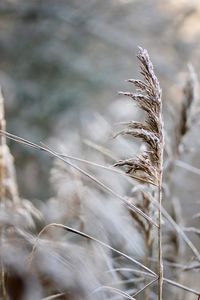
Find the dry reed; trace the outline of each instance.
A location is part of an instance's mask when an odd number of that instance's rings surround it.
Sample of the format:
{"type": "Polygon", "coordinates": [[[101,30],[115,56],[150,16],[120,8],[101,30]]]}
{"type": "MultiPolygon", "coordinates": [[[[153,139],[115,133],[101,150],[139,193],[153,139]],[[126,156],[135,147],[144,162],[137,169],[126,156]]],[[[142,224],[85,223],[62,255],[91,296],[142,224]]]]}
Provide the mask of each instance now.
{"type": "Polygon", "coordinates": [[[139,107],[146,113],[145,123],[137,122],[133,121],[129,122],[127,128],[120,132],[119,134],[123,134],[130,135],[134,137],[142,139],[146,146],[146,150],[135,159],[125,160],[116,163],[115,166],[123,166],[127,167],[127,173],[139,174],[139,176],[157,184],[158,186],[158,201],[159,205],[158,216],[158,290],[158,299],[162,300],[163,272],[162,249],[162,231],[161,227],[162,223],[161,211],[162,203],[162,188],[163,166],[163,154],[164,146],[163,127],[162,112],[161,89],[157,78],[154,72],[152,63],[146,50],[141,48],[139,48],[138,58],[140,62],[141,73],[145,81],[130,79],[128,81],[134,84],[137,89],[136,93],[119,92],[122,95],[128,96],[136,102],[139,107]]]}

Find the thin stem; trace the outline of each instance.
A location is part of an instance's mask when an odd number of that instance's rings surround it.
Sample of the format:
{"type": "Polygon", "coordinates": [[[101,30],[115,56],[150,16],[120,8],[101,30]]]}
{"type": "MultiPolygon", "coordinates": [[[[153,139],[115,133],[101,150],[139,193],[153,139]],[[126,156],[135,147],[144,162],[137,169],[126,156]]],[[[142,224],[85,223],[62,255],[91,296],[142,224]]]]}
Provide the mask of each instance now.
{"type": "Polygon", "coordinates": [[[133,295],[134,297],[138,295],[146,289],[151,285],[159,279],[157,278],[154,279],[148,283],[142,288],[133,295]]]}
{"type": "Polygon", "coordinates": [[[186,162],[176,159],[175,161],[175,165],[188,171],[197,175],[200,175],[200,169],[194,166],[193,166],[190,164],[186,162]]]}
{"type": "Polygon", "coordinates": [[[64,293],[61,293],[53,295],[40,299],[43,300],[51,300],[59,298],[65,295],[64,293]]]}
{"type": "Polygon", "coordinates": [[[108,272],[115,271],[122,272],[126,271],[127,272],[131,272],[141,275],[152,277],[157,277],[157,275],[152,274],[148,272],[142,271],[137,269],[129,268],[113,268],[112,270],[106,271],[108,272]]]}
{"type": "Polygon", "coordinates": [[[163,132],[162,113],[162,102],[160,105],[160,112],[159,116],[160,120],[160,153],[159,158],[160,160],[158,164],[159,166],[159,178],[158,197],[158,227],[159,225],[158,232],[158,300],[162,300],[163,294],[163,259],[162,240],[162,189],[163,169],[163,162],[164,142],[163,132]]]}
{"type": "MultiPolygon", "coordinates": [[[[163,286],[163,266],[162,249],[162,211],[161,213],[162,205],[162,184],[161,186],[162,181],[160,181],[158,192],[159,209],[158,214],[158,226],[159,224],[158,233],[158,254],[158,299],[161,300],[162,300],[163,286]]],[[[162,172],[161,175],[161,179],[159,180],[162,180],[162,172]]]]}
{"type": "Polygon", "coordinates": [[[177,287],[181,289],[196,295],[200,297],[200,292],[189,287],[185,286],[181,284],[166,278],[164,278],[164,282],[168,283],[169,284],[177,287]]]}
{"type": "MultiPolygon", "coordinates": [[[[200,254],[198,250],[187,236],[183,230],[174,220],[169,214],[165,208],[163,206],[161,210],[163,216],[173,227],[178,234],[180,234],[183,239],[188,246],[191,250],[197,259],[199,262],[200,260],[200,254]]],[[[158,209],[159,205],[152,196],[149,195],[149,198],[154,205],[155,205],[158,209]]]]}
{"type": "Polygon", "coordinates": [[[103,289],[107,289],[113,292],[118,294],[126,299],[133,300],[137,300],[131,296],[127,293],[119,289],[109,286],[102,286],[98,288],[93,291],[93,293],[95,293],[103,289]]]}

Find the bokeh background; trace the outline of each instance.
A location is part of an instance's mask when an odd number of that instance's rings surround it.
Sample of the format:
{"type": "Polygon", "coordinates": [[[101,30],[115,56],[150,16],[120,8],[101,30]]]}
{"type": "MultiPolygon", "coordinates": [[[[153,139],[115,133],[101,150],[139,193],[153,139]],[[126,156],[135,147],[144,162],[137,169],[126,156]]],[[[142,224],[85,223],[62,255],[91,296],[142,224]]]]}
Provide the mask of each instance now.
{"type": "MultiPolygon", "coordinates": [[[[156,0],[28,0],[0,0],[0,80],[6,101],[6,110],[7,128],[11,132],[37,142],[41,141],[48,143],[50,138],[59,136],[60,130],[68,132],[79,126],[79,115],[84,111],[96,110],[103,113],[107,108],[108,104],[117,99],[117,90],[128,89],[125,79],[139,76],[136,55],[138,45],[147,48],[150,54],[162,86],[165,110],[171,111],[172,115],[165,113],[165,120],[166,126],[172,126],[171,120],[176,118],[176,106],[181,98],[181,89],[188,62],[192,62],[198,74],[200,65],[200,0],[170,0],[166,1],[156,0]]],[[[49,194],[48,172],[51,165],[51,160],[43,154],[11,142],[12,151],[15,157],[21,194],[26,197],[33,198],[46,198],[49,194]]]]}
{"type": "MultiPolygon", "coordinates": [[[[71,143],[68,154],[88,157],[92,161],[98,161],[99,156],[91,151],[86,152],[77,138],[77,133],[88,133],[91,138],[99,143],[111,143],[105,133],[115,126],[114,121],[129,117],[133,113],[135,119],[141,120],[134,106],[127,106],[116,92],[120,90],[132,90],[125,80],[129,78],[139,78],[137,56],[138,46],[148,49],[163,91],[164,117],[166,136],[166,153],[169,149],[174,164],[168,182],[164,180],[164,205],[182,228],[200,227],[199,211],[200,139],[199,105],[195,114],[197,118],[183,138],[184,150],[179,152],[178,161],[173,153],[176,143],[176,131],[181,121],[181,111],[184,99],[183,90],[188,71],[187,64],[192,64],[198,76],[200,68],[200,0],[4,0],[0,0],[0,80],[5,100],[7,127],[8,131],[37,143],[42,142],[56,149],[58,143],[71,143]],[[110,116],[110,124],[106,123],[110,116]],[[102,116],[106,116],[105,123],[102,116]]],[[[40,204],[54,194],[49,179],[53,160],[44,153],[9,141],[10,148],[15,159],[20,195],[40,204]]],[[[187,273],[180,282],[199,290],[199,274],[187,273]]],[[[176,261],[173,246],[174,240],[164,240],[165,252],[171,261],[176,261]]],[[[124,190],[121,183],[117,184],[113,176],[108,177],[102,172],[101,179],[108,182],[114,190],[124,190]]],[[[175,290],[173,295],[177,295],[177,299],[195,300],[196,296],[179,293],[175,290]]],[[[118,157],[123,156],[124,149],[116,143],[112,147],[118,157]]],[[[189,236],[199,250],[199,230],[197,236],[191,231],[189,236]]],[[[190,263],[194,260],[189,251],[182,261],[190,263]]],[[[128,149],[132,156],[132,143],[128,149]]],[[[47,208],[47,217],[52,217],[47,208]]],[[[197,97],[200,104],[200,93],[197,97]]],[[[96,205],[92,198],[91,204],[96,205]]],[[[63,189],[66,182],[63,179],[63,189]]],[[[173,231],[170,236],[174,238],[173,231]]],[[[56,202],[57,207],[61,204],[56,202]]],[[[70,174],[68,178],[70,184],[70,174]]]]}

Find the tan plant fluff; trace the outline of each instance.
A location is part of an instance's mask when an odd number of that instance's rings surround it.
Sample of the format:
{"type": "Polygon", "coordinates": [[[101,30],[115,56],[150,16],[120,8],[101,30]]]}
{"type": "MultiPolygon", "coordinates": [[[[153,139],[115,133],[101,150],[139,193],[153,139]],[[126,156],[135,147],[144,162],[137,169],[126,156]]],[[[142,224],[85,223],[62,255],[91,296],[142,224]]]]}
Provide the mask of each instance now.
{"type": "Polygon", "coordinates": [[[117,134],[129,135],[142,140],[145,144],[146,148],[138,157],[120,161],[115,164],[115,166],[125,166],[128,174],[134,173],[136,175],[140,178],[158,186],[158,200],[159,204],[158,217],[158,274],[159,278],[158,291],[158,296],[159,300],[163,299],[162,298],[163,272],[162,251],[161,217],[162,184],[163,160],[164,139],[163,134],[162,107],[161,94],[161,89],[157,78],[154,72],[153,65],[146,50],[140,47],[139,48],[139,53],[137,56],[140,63],[140,69],[144,81],[132,79],[127,80],[131,83],[133,83],[136,88],[136,93],[124,92],[120,92],[120,95],[124,95],[130,97],[135,102],[136,102],[140,109],[146,113],[145,123],[132,121],[126,123],[127,127],[117,134]]]}

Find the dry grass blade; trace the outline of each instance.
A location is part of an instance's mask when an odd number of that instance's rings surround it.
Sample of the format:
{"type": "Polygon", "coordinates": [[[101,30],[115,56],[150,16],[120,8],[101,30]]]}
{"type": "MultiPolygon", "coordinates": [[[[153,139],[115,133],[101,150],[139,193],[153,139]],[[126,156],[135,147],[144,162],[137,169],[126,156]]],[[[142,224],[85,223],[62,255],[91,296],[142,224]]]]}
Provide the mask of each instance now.
{"type": "Polygon", "coordinates": [[[180,234],[183,239],[188,246],[191,250],[195,256],[198,260],[199,262],[200,260],[200,252],[198,250],[187,236],[182,229],[173,219],[164,208],[162,208],[162,212],[163,216],[167,219],[174,228],[178,234],[180,234]]]}
{"type": "Polygon", "coordinates": [[[175,160],[175,165],[188,171],[194,174],[199,175],[200,175],[200,169],[192,165],[180,160],[175,160]]]}
{"type": "Polygon", "coordinates": [[[139,295],[141,293],[147,288],[157,281],[159,279],[157,278],[154,279],[148,283],[146,285],[133,295],[135,297],[139,295]]]}
{"type": "Polygon", "coordinates": [[[74,164],[68,160],[64,159],[64,158],[48,148],[41,146],[12,134],[8,133],[9,132],[0,131],[0,134],[4,134],[6,137],[15,141],[26,145],[34,148],[40,150],[44,151],[57,158],[61,160],[72,167],[77,170],[81,173],[86,176],[97,184],[106,191],[110,193],[112,196],[116,197],[129,207],[129,209],[130,209],[139,214],[155,226],[158,227],[158,226],[153,220],[134,205],[129,202],[126,198],[120,195],[115,192],[110,188],[93,176],[84,170],[74,164]]]}
{"type": "Polygon", "coordinates": [[[123,271],[128,272],[130,272],[135,273],[140,275],[144,275],[150,277],[155,277],[155,275],[148,273],[147,272],[136,269],[130,268],[114,268],[114,269],[107,271],[109,272],[114,271],[125,272],[123,271]]]}
{"type": "Polygon", "coordinates": [[[200,229],[193,227],[184,227],[183,230],[185,232],[190,232],[195,234],[199,236],[200,234],[200,229]]]}
{"type": "Polygon", "coordinates": [[[61,293],[53,295],[40,299],[43,300],[50,300],[57,299],[65,295],[64,293],[61,293]]]}
{"type": "Polygon", "coordinates": [[[63,225],[63,224],[52,223],[47,225],[40,231],[40,232],[37,237],[32,249],[31,253],[29,257],[29,263],[31,264],[37,245],[41,236],[45,231],[51,227],[56,227],[61,228],[68,231],[76,234],[88,239],[94,241],[107,248],[129,260],[135,264],[148,272],[153,275],[156,276],[155,272],[154,272],[148,268],[144,265],[133,258],[120,251],[105,243],[83,232],[76,229],[72,228],[68,226],[63,225]]]}
{"type": "Polygon", "coordinates": [[[166,282],[166,283],[174,286],[186,291],[191,293],[200,297],[200,291],[197,291],[189,287],[187,287],[181,284],[166,278],[164,278],[164,282],[166,282]]]}
{"type": "MultiPolygon", "coordinates": [[[[163,278],[163,281],[170,285],[172,285],[179,288],[191,293],[195,295],[200,295],[200,291],[198,291],[196,290],[179,283],[176,282],[172,280],[165,278],[163,278]]],[[[122,271],[132,272],[138,274],[144,275],[150,277],[155,277],[155,275],[153,275],[144,271],[139,270],[131,268],[117,268],[112,270],[117,271],[122,271]]],[[[156,281],[158,280],[158,278],[154,278],[150,283],[151,284],[156,281]]],[[[199,263],[196,267],[200,267],[199,263]]],[[[190,267],[193,269],[194,267],[195,266],[190,267]]],[[[185,266],[185,270],[187,271],[187,269],[185,266]]],[[[188,268],[189,270],[191,269],[189,268],[188,268]]],[[[136,296],[136,294],[133,295],[136,296]]],[[[183,269],[183,266],[182,267],[183,269]]]]}
{"type": "Polygon", "coordinates": [[[107,286],[102,286],[100,287],[93,292],[94,293],[95,293],[103,289],[106,289],[118,294],[119,295],[125,298],[126,299],[133,300],[137,300],[131,296],[127,293],[123,291],[122,291],[119,289],[113,287],[107,286]]]}
{"type": "Polygon", "coordinates": [[[84,144],[97,151],[104,155],[104,156],[109,158],[115,161],[117,161],[117,158],[113,155],[114,154],[110,152],[110,150],[101,145],[98,144],[90,140],[86,139],[83,140],[84,144]]]}

